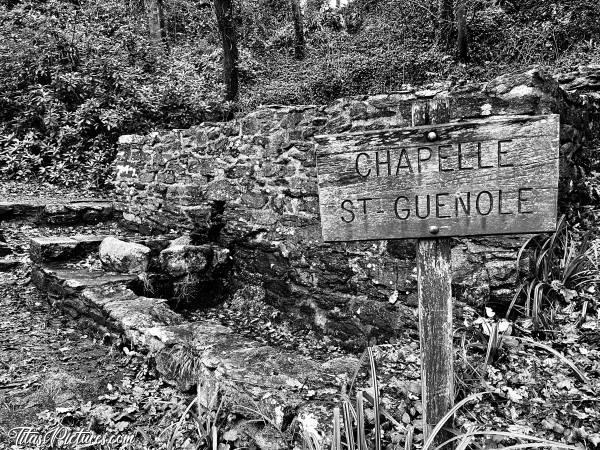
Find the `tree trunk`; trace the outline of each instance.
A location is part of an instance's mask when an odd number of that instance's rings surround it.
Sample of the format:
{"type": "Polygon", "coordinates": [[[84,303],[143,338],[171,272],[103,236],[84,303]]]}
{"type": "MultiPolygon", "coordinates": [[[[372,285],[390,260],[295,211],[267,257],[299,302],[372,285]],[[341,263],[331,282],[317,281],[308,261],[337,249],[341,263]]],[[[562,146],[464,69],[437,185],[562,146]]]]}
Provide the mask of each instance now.
{"type": "Polygon", "coordinates": [[[436,39],[441,49],[445,50],[449,50],[453,47],[454,15],[453,0],[438,0],[438,9],[436,39]]]}
{"type": "Polygon", "coordinates": [[[459,61],[464,62],[468,61],[468,32],[466,16],[466,0],[458,0],[456,11],[457,31],[457,39],[456,43],[457,47],[457,57],[459,61]]]}
{"type": "Polygon", "coordinates": [[[233,17],[232,0],[214,0],[214,5],[217,22],[222,41],[223,53],[224,82],[226,87],[226,100],[233,101],[238,98],[239,85],[237,63],[239,55],[237,45],[233,17]]]}
{"type": "Polygon", "coordinates": [[[147,15],[149,34],[152,40],[157,43],[164,43],[165,41],[166,35],[164,27],[164,15],[163,0],[145,0],[145,6],[147,15]]]}
{"type": "Polygon", "coordinates": [[[295,55],[296,59],[303,59],[305,54],[305,47],[302,12],[300,5],[299,0],[290,0],[291,9],[293,22],[295,33],[295,55]]]}

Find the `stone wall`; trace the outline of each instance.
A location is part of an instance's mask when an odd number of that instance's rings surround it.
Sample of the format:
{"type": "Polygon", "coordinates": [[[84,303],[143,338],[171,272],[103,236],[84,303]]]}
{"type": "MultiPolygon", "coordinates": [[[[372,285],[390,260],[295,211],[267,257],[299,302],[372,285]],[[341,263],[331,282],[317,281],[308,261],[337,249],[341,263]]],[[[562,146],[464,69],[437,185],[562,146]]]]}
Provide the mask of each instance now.
{"type": "Polygon", "coordinates": [[[562,89],[568,92],[575,93],[587,93],[596,91],[600,91],[600,65],[596,64],[597,65],[579,66],[574,70],[560,74],[554,78],[559,82],[562,89]]]}
{"type": "MultiPolygon", "coordinates": [[[[122,137],[117,160],[117,180],[118,205],[127,224],[145,233],[189,232],[198,244],[213,243],[228,249],[233,261],[229,284],[240,293],[249,292],[304,323],[318,327],[340,341],[360,345],[373,339],[386,340],[404,329],[416,327],[416,291],[413,241],[402,241],[325,244],[321,240],[316,177],[314,135],[376,129],[392,126],[411,126],[413,102],[427,103],[429,99],[447,97],[450,103],[451,120],[518,114],[561,113],[561,204],[564,209],[585,191],[582,166],[588,165],[589,154],[584,143],[598,133],[600,102],[568,94],[554,80],[536,70],[520,74],[500,77],[486,84],[455,86],[434,85],[422,90],[374,96],[341,99],[328,106],[269,106],[228,123],[205,123],[189,129],[122,137]]],[[[477,305],[505,302],[514,288],[516,274],[515,255],[524,237],[455,239],[453,249],[454,290],[458,300],[477,305]]]]}

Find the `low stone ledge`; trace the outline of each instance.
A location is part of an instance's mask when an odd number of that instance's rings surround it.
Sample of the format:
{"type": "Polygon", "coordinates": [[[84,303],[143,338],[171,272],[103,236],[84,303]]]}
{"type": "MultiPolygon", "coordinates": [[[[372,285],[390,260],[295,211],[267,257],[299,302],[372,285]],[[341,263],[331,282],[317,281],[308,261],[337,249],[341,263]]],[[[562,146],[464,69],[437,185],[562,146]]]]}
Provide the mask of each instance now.
{"type": "Polygon", "coordinates": [[[65,268],[59,265],[48,265],[46,266],[34,266],[32,270],[31,279],[32,283],[39,289],[47,293],[53,298],[61,298],[75,295],[76,293],[88,288],[111,285],[125,285],[136,280],[136,275],[110,273],[99,270],[91,271],[65,268]]]}
{"type": "Polygon", "coordinates": [[[145,329],[178,324],[183,321],[182,317],[170,309],[165,299],[153,298],[138,296],[126,287],[117,285],[108,285],[83,290],[77,297],[82,307],[97,311],[108,327],[124,335],[134,346],[139,347],[143,341],[142,336],[145,329]]]}
{"type": "Polygon", "coordinates": [[[349,364],[331,364],[325,365],[303,356],[271,347],[241,336],[224,326],[214,322],[200,321],[168,327],[151,328],[144,331],[142,344],[159,356],[156,361],[164,359],[165,350],[184,344],[198,359],[204,368],[214,371],[216,377],[236,383],[258,384],[275,389],[289,389],[312,384],[338,385],[349,373],[349,367],[359,362],[354,358],[348,358],[349,364]]]}
{"type": "MultiPolygon", "coordinates": [[[[212,390],[219,389],[234,400],[230,407],[249,419],[258,411],[265,417],[269,417],[279,429],[285,429],[284,421],[290,422],[308,412],[318,419],[318,428],[322,431],[329,427],[332,408],[339,401],[343,386],[347,385],[360,360],[353,357],[337,358],[325,363],[315,361],[301,355],[264,345],[238,335],[226,327],[216,323],[202,321],[167,327],[150,328],[144,331],[142,345],[155,355],[156,367],[164,378],[176,381],[180,389],[186,390],[196,385],[199,399],[210,399],[212,390]]],[[[259,448],[271,448],[270,443],[259,448]]],[[[268,432],[268,426],[263,431],[268,432]]]]}
{"type": "MultiPolygon", "coordinates": [[[[38,266],[33,271],[32,280],[37,287],[47,292],[55,305],[76,316],[90,320],[98,329],[124,338],[132,348],[148,354],[155,359],[158,372],[166,379],[176,382],[181,389],[186,390],[197,387],[199,399],[209,398],[216,388],[231,395],[231,407],[243,417],[240,426],[246,421],[267,417],[272,418],[272,424],[283,430],[295,418],[308,412],[319,418],[319,428],[324,431],[329,425],[331,408],[338,401],[342,386],[346,385],[358,364],[358,359],[351,357],[337,358],[325,363],[318,362],[304,356],[265,345],[234,333],[231,329],[217,323],[205,321],[183,323],[183,318],[171,310],[164,299],[150,298],[136,295],[126,284],[135,276],[38,266]],[[264,416],[255,417],[258,412],[264,416]]],[[[268,449],[281,438],[268,425],[256,430],[266,436],[259,448],[268,449]]]]}
{"type": "Polygon", "coordinates": [[[112,219],[114,215],[115,210],[112,202],[96,200],[66,203],[56,202],[50,202],[46,204],[32,201],[22,202],[0,202],[0,221],[26,221],[40,224],[63,225],[81,223],[95,223],[112,219]]]}
{"type": "Polygon", "coordinates": [[[182,317],[169,308],[165,299],[151,298],[136,295],[127,285],[138,278],[134,275],[113,274],[101,271],[74,270],[61,268],[36,266],[32,272],[32,282],[37,288],[46,293],[56,306],[66,310],[73,316],[82,316],[91,319],[103,329],[108,329],[115,333],[121,334],[137,346],[142,340],[140,336],[143,329],[178,324],[182,322],[182,317]]]}

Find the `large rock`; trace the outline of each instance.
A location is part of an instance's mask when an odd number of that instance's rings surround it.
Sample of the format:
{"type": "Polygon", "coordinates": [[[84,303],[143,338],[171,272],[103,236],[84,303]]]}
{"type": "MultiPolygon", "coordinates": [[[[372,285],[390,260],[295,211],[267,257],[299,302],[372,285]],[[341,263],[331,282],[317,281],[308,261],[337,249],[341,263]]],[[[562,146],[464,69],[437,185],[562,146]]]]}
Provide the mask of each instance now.
{"type": "Polygon", "coordinates": [[[134,243],[125,242],[113,237],[108,237],[102,241],[99,250],[100,258],[104,266],[110,270],[123,273],[141,273],[147,270],[150,260],[151,249],[143,245],[134,243]]]}

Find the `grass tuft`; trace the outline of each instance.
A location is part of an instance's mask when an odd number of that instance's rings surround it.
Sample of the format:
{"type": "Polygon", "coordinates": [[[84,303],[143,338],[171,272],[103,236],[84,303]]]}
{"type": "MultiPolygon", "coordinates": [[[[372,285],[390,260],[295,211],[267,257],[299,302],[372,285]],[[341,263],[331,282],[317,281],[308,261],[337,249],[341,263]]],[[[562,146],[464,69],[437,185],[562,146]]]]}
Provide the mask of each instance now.
{"type": "Polygon", "coordinates": [[[598,259],[600,242],[585,236],[581,243],[577,242],[563,215],[558,222],[556,231],[549,236],[542,234],[528,239],[517,254],[517,270],[519,274],[526,253],[530,259],[530,273],[520,284],[506,312],[506,319],[515,310],[532,319],[534,331],[549,330],[552,324],[553,313],[559,302],[571,302],[580,298],[586,299],[600,281],[600,268],[598,259]]]}

